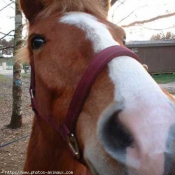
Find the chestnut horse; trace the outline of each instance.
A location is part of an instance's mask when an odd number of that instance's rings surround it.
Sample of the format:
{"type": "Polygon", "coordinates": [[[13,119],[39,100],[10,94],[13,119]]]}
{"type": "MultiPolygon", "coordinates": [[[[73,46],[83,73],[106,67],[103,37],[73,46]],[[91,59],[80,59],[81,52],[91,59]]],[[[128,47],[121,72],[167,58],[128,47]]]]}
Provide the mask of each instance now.
{"type": "Polygon", "coordinates": [[[24,171],[44,171],[46,175],[51,171],[60,171],[56,173],[72,173],[78,175],[169,175],[175,175],[175,101],[169,94],[161,89],[138,61],[127,55],[117,56],[109,62],[99,74],[95,80],[77,119],[74,133],[76,137],[81,156],[78,160],[73,156],[67,143],[62,136],[48,121],[52,121],[60,128],[65,121],[71,99],[80,80],[89,64],[98,53],[107,48],[115,45],[119,48],[123,47],[124,31],[119,27],[111,23],[106,20],[106,14],[99,2],[86,0],[20,0],[20,6],[29,22],[29,28],[27,52],[32,68],[32,85],[35,89],[35,94],[31,94],[37,103],[37,107],[33,104],[36,111],[25,164],[24,171]]]}

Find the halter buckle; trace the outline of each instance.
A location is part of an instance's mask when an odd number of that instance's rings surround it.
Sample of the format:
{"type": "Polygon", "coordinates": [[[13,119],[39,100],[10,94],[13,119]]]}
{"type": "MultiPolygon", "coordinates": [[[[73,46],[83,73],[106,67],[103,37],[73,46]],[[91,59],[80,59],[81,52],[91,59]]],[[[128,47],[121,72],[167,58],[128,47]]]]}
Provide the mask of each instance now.
{"type": "Polygon", "coordinates": [[[75,135],[71,133],[67,138],[67,140],[68,144],[72,151],[76,159],[79,159],[80,157],[80,153],[78,148],[78,144],[75,136],[73,136],[75,135]]]}

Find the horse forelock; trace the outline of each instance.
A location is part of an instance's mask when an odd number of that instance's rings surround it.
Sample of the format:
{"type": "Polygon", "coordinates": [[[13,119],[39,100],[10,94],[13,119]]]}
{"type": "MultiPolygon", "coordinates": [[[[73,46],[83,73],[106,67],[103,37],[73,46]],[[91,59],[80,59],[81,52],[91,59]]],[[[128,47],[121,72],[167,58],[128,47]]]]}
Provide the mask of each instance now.
{"type": "Polygon", "coordinates": [[[38,16],[40,18],[45,18],[56,12],[58,12],[60,15],[67,12],[73,11],[86,12],[94,15],[97,16],[104,18],[106,18],[107,14],[107,7],[109,6],[102,1],[93,1],[93,3],[89,0],[61,0],[63,1],[55,0],[50,0],[52,1],[46,0],[40,0],[44,7],[43,9],[38,16]]]}
{"type": "Polygon", "coordinates": [[[21,48],[16,52],[15,57],[15,61],[22,63],[29,63],[30,62],[29,55],[29,51],[27,47],[28,46],[26,46],[21,48]]]}

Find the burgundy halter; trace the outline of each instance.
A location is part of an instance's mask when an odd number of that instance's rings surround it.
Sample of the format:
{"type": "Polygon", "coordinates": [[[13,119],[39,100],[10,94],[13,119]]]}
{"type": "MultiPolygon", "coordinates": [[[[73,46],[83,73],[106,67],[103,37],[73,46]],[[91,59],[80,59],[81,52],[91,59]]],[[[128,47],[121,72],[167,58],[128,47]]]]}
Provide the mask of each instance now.
{"type": "Polygon", "coordinates": [[[63,138],[69,145],[75,157],[78,159],[80,158],[80,154],[76,138],[74,134],[75,134],[76,123],[78,119],[80,113],[93,84],[95,80],[106,65],[114,58],[120,56],[128,56],[133,58],[139,61],[139,60],[138,56],[128,49],[120,46],[112,46],[103,50],[94,57],[88,66],[83,75],[79,83],[78,84],[71,101],[67,113],[65,122],[60,126],[59,126],[53,121],[52,116],[45,116],[40,114],[35,96],[35,76],[34,61],[31,62],[31,77],[30,92],[32,108],[34,112],[36,117],[41,117],[55,129],[63,138]]]}

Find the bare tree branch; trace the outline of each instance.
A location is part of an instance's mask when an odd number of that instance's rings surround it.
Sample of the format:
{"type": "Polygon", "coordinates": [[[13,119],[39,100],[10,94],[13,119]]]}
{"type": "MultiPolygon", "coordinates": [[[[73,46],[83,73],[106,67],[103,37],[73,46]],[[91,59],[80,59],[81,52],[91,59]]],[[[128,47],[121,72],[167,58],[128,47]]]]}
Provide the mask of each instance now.
{"type": "MultiPolygon", "coordinates": [[[[2,34],[8,36],[13,36],[15,35],[6,34],[2,32],[0,32],[0,34],[2,34]]],[[[14,31],[14,30],[13,29],[13,31],[14,31]]],[[[12,32],[12,31],[11,30],[11,32],[12,32]]]]}
{"type": "Polygon", "coordinates": [[[0,47],[0,51],[3,50],[14,48],[14,46],[9,46],[1,48],[0,47]]]}
{"type": "Polygon", "coordinates": [[[170,27],[158,29],[152,28],[147,27],[142,25],[142,27],[149,30],[153,30],[160,31],[170,29],[175,28],[175,25],[170,27]]]}
{"type": "Polygon", "coordinates": [[[137,10],[141,8],[148,6],[146,5],[142,6],[141,6],[135,9],[125,17],[118,22],[119,23],[123,21],[127,18],[137,10]]]}
{"type": "MultiPolygon", "coordinates": [[[[2,38],[0,38],[1,41],[3,38],[5,38],[6,36],[11,36],[11,35],[9,35],[11,32],[14,32],[14,30],[12,30],[6,34],[2,38]]],[[[12,35],[13,36],[13,35],[12,35]]]]}
{"type": "MultiPolygon", "coordinates": [[[[9,3],[7,3],[3,0],[3,2],[7,5],[9,3]]],[[[11,6],[9,7],[15,10],[15,8],[11,6]]],[[[9,0],[14,3],[16,3],[12,0],[9,0]]]]}
{"type": "Polygon", "coordinates": [[[172,13],[168,14],[167,14],[156,16],[156,17],[145,20],[139,21],[135,21],[129,24],[123,25],[120,27],[128,27],[140,24],[151,22],[159,19],[166,18],[172,16],[174,16],[175,14],[175,12],[172,13]]]}
{"type": "Polygon", "coordinates": [[[1,9],[0,10],[1,11],[12,4],[13,3],[15,2],[12,2],[6,5],[6,6],[1,9]]]}
{"type": "MultiPolygon", "coordinates": [[[[117,9],[122,5],[124,4],[126,0],[122,1],[124,2],[120,2],[120,4],[116,7],[115,8],[113,11],[112,16],[112,18],[113,20],[114,16],[116,9],[117,9]]],[[[112,4],[111,5],[112,6],[117,0],[114,0],[116,1],[112,4]]],[[[112,1],[110,2],[112,3],[112,1]]]]}
{"type": "Polygon", "coordinates": [[[120,3],[116,8],[115,10],[125,3],[125,1],[128,1],[126,0],[125,0],[121,2],[119,0],[120,3]]]}

